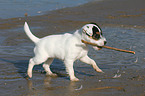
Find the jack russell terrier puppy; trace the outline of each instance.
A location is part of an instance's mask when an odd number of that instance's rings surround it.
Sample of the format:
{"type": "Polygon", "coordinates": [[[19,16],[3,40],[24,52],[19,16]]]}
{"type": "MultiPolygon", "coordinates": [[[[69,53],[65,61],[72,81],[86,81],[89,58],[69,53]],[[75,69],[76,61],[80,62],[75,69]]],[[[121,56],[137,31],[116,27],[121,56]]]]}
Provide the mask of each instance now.
{"type": "MultiPolygon", "coordinates": [[[[45,70],[47,75],[54,76],[56,76],[56,74],[52,73],[52,71],[50,69],[50,65],[52,62],[54,58],[60,59],[65,62],[64,63],[67,71],[70,77],[70,80],[73,81],[79,81],[79,79],[75,77],[73,65],[75,60],[77,60],[77,59],[87,64],[92,65],[93,68],[98,72],[103,72],[97,65],[94,60],[93,60],[87,55],[88,53],[88,45],[81,42],[81,40],[84,40],[93,43],[97,44],[98,46],[102,46],[106,44],[106,39],[103,37],[101,28],[95,23],[92,23],[84,25],[81,29],[75,31],[73,34],[67,33],[60,35],[52,35],[41,38],[39,38],[33,35],[30,30],[28,25],[27,22],[25,22],[24,27],[25,32],[27,35],[35,44],[34,52],[35,56],[29,60],[29,63],[27,73],[30,78],[32,77],[32,70],[34,66],[34,65],[38,65],[43,63],[43,67],[45,70]]],[[[99,50],[102,48],[100,47],[93,46],[93,47],[95,50],[99,50]]]]}

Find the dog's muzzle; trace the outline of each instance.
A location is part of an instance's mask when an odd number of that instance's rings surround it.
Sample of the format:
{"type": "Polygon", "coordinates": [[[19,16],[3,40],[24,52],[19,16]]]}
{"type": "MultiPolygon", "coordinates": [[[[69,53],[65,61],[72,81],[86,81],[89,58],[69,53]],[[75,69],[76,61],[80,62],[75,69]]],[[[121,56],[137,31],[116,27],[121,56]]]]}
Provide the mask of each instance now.
{"type": "MultiPolygon", "coordinates": [[[[102,46],[97,46],[99,51],[100,50],[102,49],[102,46]]],[[[104,41],[104,45],[106,45],[107,41],[104,41]]]]}

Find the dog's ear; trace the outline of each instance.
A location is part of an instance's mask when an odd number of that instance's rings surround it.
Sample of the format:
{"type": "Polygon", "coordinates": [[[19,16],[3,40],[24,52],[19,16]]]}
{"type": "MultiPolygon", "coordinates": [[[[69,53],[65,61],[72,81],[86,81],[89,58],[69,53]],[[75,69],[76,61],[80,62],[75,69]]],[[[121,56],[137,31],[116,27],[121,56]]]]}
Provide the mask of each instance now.
{"type": "Polygon", "coordinates": [[[88,36],[90,37],[90,36],[86,31],[85,29],[81,29],[84,30],[82,32],[88,36]]]}
{"type": "Polygon", "coordinates": [[[94,24],[94,25],[98,26],[97,23],[91,22],[90,23],[90,24],[94,24]]]}

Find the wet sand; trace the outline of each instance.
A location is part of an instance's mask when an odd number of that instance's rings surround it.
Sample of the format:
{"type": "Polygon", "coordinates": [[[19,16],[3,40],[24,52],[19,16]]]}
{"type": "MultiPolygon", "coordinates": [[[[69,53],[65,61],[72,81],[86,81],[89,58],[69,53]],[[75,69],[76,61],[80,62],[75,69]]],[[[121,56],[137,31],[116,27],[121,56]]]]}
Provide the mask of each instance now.
{"type": "Polygon", "coordinates": [[[1,19],[0,26],[0,39],[1,37],[0,46],[1,44],[0,53],[0,92],[2,96],[54,96],[70,96],[74,95],[79,96],[95,96],[93,95],[106,96],[145,96],[145,73],[144,69],[145,55],[144,56],[145,49],[144,40],[145,32],[144,28],[145,28],[145,0],[108,0],[106,1],[92,2],[87,4],[76,7],[62,9],[46,13],[45,15],[38,16],[34,16],[30,17],[29,13],[27,18],[18,17],[18,18],[5,19],[1,19]],[[105,72],[103,74],[95,72],[92,67],[83,63],[76,61],[74,66],[76,76],[81,80],[78,82],[70,82],[65,71],[65,68],[62,62],[56,59],[53,63],[51,67],[54,72],[58,74],[58,77],[51,77],[45,76],[45,72],[41,65],[34,68],[33,74],[33,78],[29,80],[25,79],[29,58],[33,57],[33,50],[34,44],[28,39],[23,30],[23,26],[25,19],[29,24],[32,31],[35,35],[39,37],[43,37],[52,34],[57,34],[67,32],[71,32],[79,28],[85,24],[89,22],[95,22],[99,24],[103,30],[104,34],[108,41],[107,45],[114,47],[136,51],[136,55],[125,53],[104,49],[97,52],[91,49],[90,48],[89,56],[95,60],[100,68],[105,72]]]}

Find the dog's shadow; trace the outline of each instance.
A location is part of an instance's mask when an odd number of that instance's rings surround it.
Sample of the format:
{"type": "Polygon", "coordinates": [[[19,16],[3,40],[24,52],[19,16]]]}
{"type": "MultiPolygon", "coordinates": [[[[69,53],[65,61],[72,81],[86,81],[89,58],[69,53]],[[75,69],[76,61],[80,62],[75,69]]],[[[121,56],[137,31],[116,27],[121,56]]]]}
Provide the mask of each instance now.
{"type": "MultiPolygon", "coordinates": [[[[28,60],[11,60],[3,58],[0,58],[0,61],[2,61],[13,64],[16,69],[16,73],[17,72],[24,78],[28,78],[27,74],[27,70],[29,62],[29,58],[28,60]]],[[[58,77],[66,77],[67,75],[65,72],[65,67],[62,61],[61,61],[57,59],[55,59],[51,65],[52,66],[50,66],[52,71],[58,75],[58,77]]],[[[46,74],[46,73],[43,68],[42,65],[43,63],[39,65],[35,65],[33,69],[33,73],[35,74],[36,73],[46,74]]]]}
{"type": "MultiPolygon", "coordinates": [[[[16,68],[17,69],[16,72],[17,72],[24,78],[28,78],[27,73],[27,71],[29,60],[17,60],[13,61],[15,60],[10,60],[2,58],[0,58],[0,60],[5,62],[13,64],[16,68]]],[[[64,78],[68,77],[68,74],[66,72],[65,67],[62,61],[57,59],[54,59],[54,60],[50,67],[52,71],[52,72],[56,73],[58,77],[63,77],[64,78]]],[[[43,68],[41,63],[40,65],[38,65],[34,66],[33,71],[34,75],[36,73],[46,74],[46,73],[43,68]]],[[[79,71],[75,71],[76,74],[84,75],[89,76],[95,76],[90,74],[89,74],[79,71]]]]}
{"type": "Polygon", "coordinates": [[[0,60],[5,62],[13,64],[16,68],[17,69],[16,72],[18,72],[21,76],[25,78],[26,77],[26,73],[28,65],[29,60],[14,60],[16,61],[12,60],[9,60],[4,58],[0,58],[0,60]]]}

